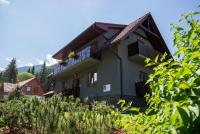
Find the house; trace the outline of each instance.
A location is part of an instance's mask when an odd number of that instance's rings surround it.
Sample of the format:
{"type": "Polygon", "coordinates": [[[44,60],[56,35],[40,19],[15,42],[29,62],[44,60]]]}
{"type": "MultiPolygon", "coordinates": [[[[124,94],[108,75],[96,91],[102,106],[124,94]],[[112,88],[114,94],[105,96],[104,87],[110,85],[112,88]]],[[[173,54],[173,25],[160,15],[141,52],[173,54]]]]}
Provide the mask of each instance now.
{"type": "Polygon", "coordinates": [[[41,96],[45,93],[45,89],[44,88],[39,81],[35,78],[32,78],[18,83],[17,84],[9,83],[3,83],[1,88],[0,89],[0,97],[1,99],[6,98],[7,98],[8,95],[17,88],[17,86],[21,89],[24,95],[32,97],[30,96],[41,96]]]}
{"type": "Polygon", "coordinates": [[[155,58],[159,54],[163,54],[166,52],[170,57],[170,52],[157,27],[151,14],[148,13],[128,25],[108,23],[96,22],[89,27],[74,39],[52,56],[59,61],[59,65],[53,70],[53,76],[56,80],[55,89],[67,95],[73,95],[77,97],[83,98],[87,97],[99,100],[106,99],[110,101],[115,101],[120,98],[127,99],[140,98],[144,96],[147,86],[145,84],[149,74],[153,72],[151,68],[145,67],[145,58],[155,58]]]}

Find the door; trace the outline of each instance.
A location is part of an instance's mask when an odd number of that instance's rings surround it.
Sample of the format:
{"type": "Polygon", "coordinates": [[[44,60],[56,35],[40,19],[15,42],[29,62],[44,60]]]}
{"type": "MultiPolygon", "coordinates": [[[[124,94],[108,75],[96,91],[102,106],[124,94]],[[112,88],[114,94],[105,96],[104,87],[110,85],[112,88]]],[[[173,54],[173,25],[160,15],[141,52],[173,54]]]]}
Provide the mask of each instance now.
{"type": "Polygon", "coordinates": [[[77,78],[73,80],[73,93],[74,97],[80,97],[80,80],[81,79],[77,78]]]}

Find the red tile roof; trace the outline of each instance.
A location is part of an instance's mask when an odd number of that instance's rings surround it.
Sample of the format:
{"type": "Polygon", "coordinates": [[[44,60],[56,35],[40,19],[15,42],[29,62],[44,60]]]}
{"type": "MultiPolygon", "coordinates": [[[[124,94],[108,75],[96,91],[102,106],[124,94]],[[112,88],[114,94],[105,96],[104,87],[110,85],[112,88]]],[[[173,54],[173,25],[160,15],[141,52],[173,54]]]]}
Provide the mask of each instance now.
{"type": "Polygon", "coordinates": [[[78,36],[55,54],[54,53],[53,58],[61,60],[64,56],[65,58],[67,54],[70,50],[75,50],[79,48],[96,37],[100,35],[100,34],[109,30],[109,28],[116,28],[120,29],[119,33],[113,37],[109,43],[112,44],[114,44],[121,40],[125,39],[129,34],[138,28],[138,26],[142,24],[149,16],[152,21],[153,21],[153,25],[155,25],[155,28],[158,34],[159,37],[160,35],[160,41],[163,46],[162,47],[169,53],[170,53],[159,31],[150,13],[148,13],[134,21],[128,25],[121,24],[117,24],[100,22],[96,22],[93,24],[78,36]],[[94,29],[98,29],[98,31],[96,30],[94,29]]]}
{"type": "Polygon", "coordinates": [[[125,38],[126,38],[127,35],[133,31],[141,24],[143,23],[141,22],[145,22],[143,21],[147,19],[146,18],[151,14],[149,13],[148,13],[143,16],[134,21],[128,25],[115,37],[111,43],[112,44],[116,43],[116,42],[125,38]]]}
{"type": "Polygon", "coordinates": [[[70,42],[64,47],[57,52],[57,53],[53,55],[53,58],[57,59],[61,59],[60,60],[64,57],[62,56],[66,57],[67,53],[71,50],[75,50],[75,49],[79,48],[86,43],[91,40],[98,36],[99,36],[100,33],[99,32],[103,33],[104,32],[108,31],[109,28],[113,28],[122,29],[127,25],[120,24],[108,23],[98,22],[96,22],[93,24],[84,31],[74,39],[70,42]],[[98,33],[96,30],[94,29],[98,29],[98,33]]]}

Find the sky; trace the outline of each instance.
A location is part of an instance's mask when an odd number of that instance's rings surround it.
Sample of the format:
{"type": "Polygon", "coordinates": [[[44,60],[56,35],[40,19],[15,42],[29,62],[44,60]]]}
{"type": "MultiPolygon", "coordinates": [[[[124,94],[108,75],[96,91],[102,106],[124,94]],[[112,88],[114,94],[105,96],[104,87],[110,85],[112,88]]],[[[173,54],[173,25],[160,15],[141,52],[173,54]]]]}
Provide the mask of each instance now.
{"type": "Polygon", "coordinates": [[[17,59],[17,63],[18,67],[42,64],[45,59],[48,65],[51,65],[57,62],[51,56],[64,46],[89,26],[96,21],[117,23],[122,24],[128,24],[147,13],[150,11],[163,37],[171,52],[174,53],[173,42],[173,33],[170,29],[170,24],[173,23],[177,24],[181,14],[197,10],[197,6],[200,5],[200,0],[122,0],[51,0],[0,0],[0,70],[5,69],[8,64],[13,57],[17,59]]]}

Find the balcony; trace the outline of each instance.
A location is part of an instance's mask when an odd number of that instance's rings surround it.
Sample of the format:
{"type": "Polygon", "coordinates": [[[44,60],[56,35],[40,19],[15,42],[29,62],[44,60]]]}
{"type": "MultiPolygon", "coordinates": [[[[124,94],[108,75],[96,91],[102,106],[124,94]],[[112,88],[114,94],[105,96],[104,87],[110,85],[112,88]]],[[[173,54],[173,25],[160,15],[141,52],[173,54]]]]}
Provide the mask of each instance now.
{"type": "Polygon", "coordinates": [[[139,64],[144,65],[145,65],[145,62],[144,62],[146,58],[149,58],[154,59],[156,56],[161,54],[160,52],[154,49],[146,44],[140,42],[136,42],[134,43],[129,45],[128,48],[128,54],[129,60],[130,60],[139,64]]]}
{"type": "Polygon", "coordinates": [[[70,75],[74,73],[79,72],[91,66],[95,65],[99,63],[101,58],[101,54],[99,53],[95,53],[95,52],[90,45],[89,47],[87,47],[77,53],[77,57],[75,58],[70,58],[65,61],[63,65],[58,65],[56,68],[55,67],[53,72],[54,76],[65,75],[70,75]]]}

